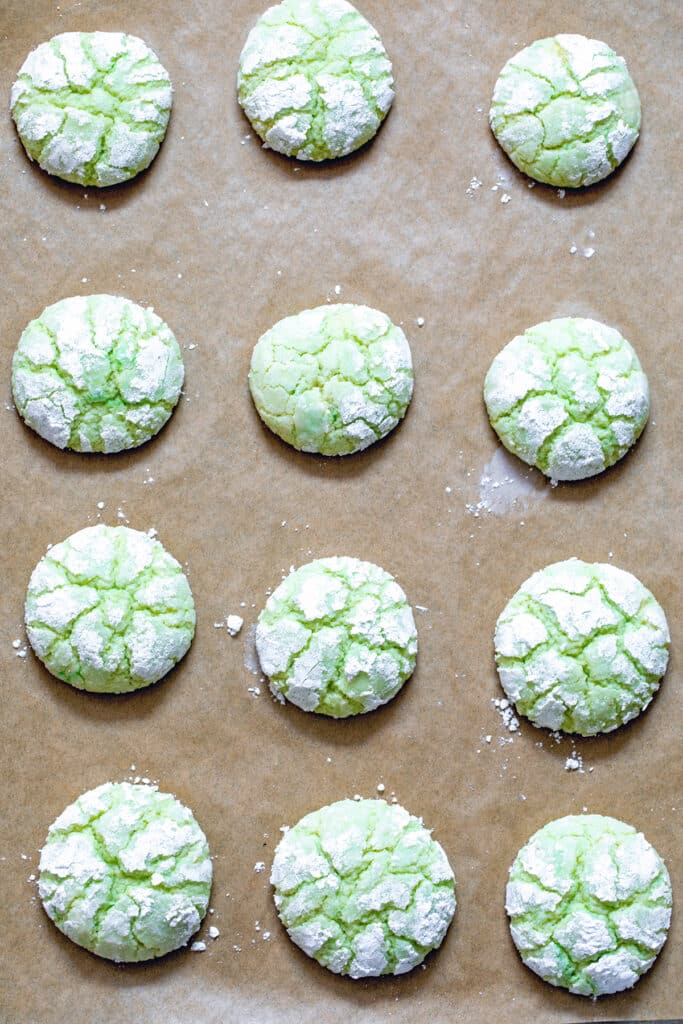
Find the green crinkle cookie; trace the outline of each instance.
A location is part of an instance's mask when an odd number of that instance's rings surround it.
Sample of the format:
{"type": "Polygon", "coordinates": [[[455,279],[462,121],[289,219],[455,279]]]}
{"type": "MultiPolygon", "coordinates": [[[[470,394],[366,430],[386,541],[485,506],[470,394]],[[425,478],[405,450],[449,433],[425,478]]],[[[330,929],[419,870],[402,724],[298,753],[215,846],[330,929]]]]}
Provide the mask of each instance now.
{"type": "Polygon", "coordinates": [[[390,108],[394,97],[392,66],[378,33],[352,5],[344,0],[284,0],[266,11],[251,31],[241,54],[237,83],[239,101],[252,125],[267,147],[298,159],[318,161],[344,156],[358,149],[373,137],[390,108]]]}
{"type": "Polygon", "coordinates": [[[574,558],[550,565],[532,575],[506,605],[497,622],[494,641],[496,661],[502,686],[519,711],[537,726],[586,736],[611,731],[634,718],[649,705],[668,664],[669,629],[662,607],[636,577],[610,564],[589,564],[574,558]]]}
{"type": "Polygon", "coordinates": [[[511,868],[506,893],[506,905],[512,937],[524,963],[546,981],[580,995],[599,996],[619,992],[633,986],[652,965],[666,939],[671,914],[672,894],[668,871],[654,848],[633,827],[613,818],[599,815],[568,816],[551,822],[537,832],[519,852],[511,868]]]}
{"type": "Polygon", "coordinates": [[[144,444],[164,426],[177,403],[185,375],[180,347],[169,327],[150,309],[145,309],[127,299],[107,294],[67,298],[48,307],[24,329],[12,362],[12,393],[18,411],[29,427],[56,446],[82,452],[117,452],[144,444]]]}
{"type": "Polygon", "coordinates": [[[507,344],[493,361],[485,379],[484,398],[492,426],[507,449],[554,480],[562,481],[577,480],[596,475],[622,458],[643,432],[649,413],[649,393],[648,382],[634,349],[616,330],[593,320],[582,318],[558,318],[530,328],[507,344]]]}
{"type": "Polygon", "coordinates": [[[161,545],[146,534],[124,527],[110,527],[103,524],[83,529],[48,550],[31,575],[25,604],[25,619],[29,641],[36,655],[53,675],[79,689],[95,692],[120,693],[133,691],[157,682],[185,655],[194,637],[195,611],[189,584],[179,564],[161,545]]]}
{"type": "Polygon", "coordinates": [[[339,718],[371,711],[393,698],[413,672],[417,651],[417,634],[413,614],[402,589],[388,573],[374,564],[347,557],[333,557],[313,561],[291,573],[271,595],[259,617],[256,633],[256,645],[261,668],[269,678],[271,691],[284,703],[285,698],[304,710],[339,718]]]}
{"type": "Polygon", "coordinates": [[[276,907],[291,939],[308,955],[333,972],[359,978],[404,974],[421,963],[430,951],[440,946],[456,910],[454,875],[444,852],[420,821],[401,807],[381,800],[343,800],[306,815],[284,835],[276,850],[271,876],[276,907]]]}
{"type": "Polygon", "coordinates": [[[536,41],[511,58],[503,68],[495,85],[489,119],[492,130],[500,145],[519,169],[536,180],[556,186],[574,188],[595,183],[612,173],[626,157],[638,138],[641,120],[639,95],[622,59],[603,42],[579,35],[563,34],[536,41]]]}
{"type": "Polygon", "coordinates": [[[10,109],[29,159],[37,161],[42,169],[65,180],[88,186],[110,186],[130,179],[149,166],[156,155],[166,133],[172,102],[172,90],[169,75],[156,56],[141,39],[121,33],[97,32],[68,32],[56,36],[39,46],[29,54],[12,89],[10,109]]]}
{"type": "Polygon", "coordinates": [[[363,450],[392,431],[404,416],[412,396],[413,378],[411,352],[403,331],[394,325],[385,314],[365,306],[346,304],[333,304],[315,308],[281,320],[260,338],[253,351],[249,379],[251,394],[260,417],[271,430],[296,449],[326,455],[343,455],[363,450]]]}
{"type": "Polygon", "coordinates": [[[107,783],[84,794],[58,817],[50,828],[40,859],[39,894],[48,915],[65,936],[94,954],[118,962],[136,962],[159,957],[186,944],[199,927],[208,907],[213,872],[206,838],[191,812],[171,795],[158,792],[155,786],[107,783]]]}

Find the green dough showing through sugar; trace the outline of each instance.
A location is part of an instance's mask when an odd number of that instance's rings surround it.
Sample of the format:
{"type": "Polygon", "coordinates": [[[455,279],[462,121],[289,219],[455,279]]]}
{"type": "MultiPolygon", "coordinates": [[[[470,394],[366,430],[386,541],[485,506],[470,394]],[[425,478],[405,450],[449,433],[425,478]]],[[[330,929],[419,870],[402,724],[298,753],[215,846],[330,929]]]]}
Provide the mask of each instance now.
{"type": "Polygon", "coordinates": [[[588,736],[613,730],[637,716],[648,706],[667,668],[669,631],[664,611],[652,595],[635,576],[610,564],[590,564],[575,558],[547,566],[530,577],[510,600],[497,621],[494,638],[496,661],[502,686],[520,713],[528,717],[535,726],[588,736]]]}
{"type": "Polygon", "coordinates": [[[668,871],[654,848],[633,827],[613,818],[599,815],[581,815],[556,819],[537,832],[519,852],[511,868],[506,893],[506,904],[511,934],[524,963],[545,981],[586,997],[608,995],[632,987],[651,966],[666,940],[671,915],[672,893],[668,871]]]}
{"type": "Polygon", "coordinates": [[[118,962],[137,962],[159,957],[186,944],[199,927],[207,911],[213,871],[206,838],[191,812],[171,795],[158,792],[155,786],[107,783],[83,794],[59,816],[50,828],[40,859],[39,894],[47,915],[68,938],[98,956],[118,962]]]}
{"type": "Polygon", "coordinates": [[[123,526],[111,527],[102,524],[81,530],[50,549],[34,569],[27,589],[25,620],[29,641],[36,654],[51,674],[77,688],[93,692],[122,693],[136,690],[159,681],[187,653],[195,631],[195,608],[189,584],[178,562],[154,538],[123,526]]]}
{"type": "Polygon", "coordinates": [[[393,324],[385,314],[365,306],[346,304],[333,304],[315,308],[281,320],[259,339],[252,354],[249,383],[253,400],[260,417],[275,434],[299,450],[327,455],[344,455],[362,450],[390,433],[405,415],[412,395],[413,377],[410,347],[402,330],[393,324]]]}
{"type": "Polygon", "coordinates": [[[341,718],[374,710],[393,698],[413,672],[417,651],[417,634],[412,610],[402,589],[388,573],[371,563],[348,557],[334,557],[313,561],[291,573],[271,595],[259,617],[256,633],[256,646],[262,671],[269,677],[271,690],[282,702],[286,699],[304,710],[341,718]]]}
{"type": "Polygon", "coordinates": [[[531,327],[508,343],[494,359],[485,379],[484,397],[491,425],[507,449],[554,480],[563,481],[583,479],[598,474],[621,459],[642,433],[649,415],[649,386],[634,349],[616,330],[594,320],[583,318],[558,318],[531,327]]]}
{"type": "Polygon", "coordinates": [[[26,152],[43,170],[64,180],[87,186],[105,187],[126,181],[148,167],[156,155],[166,133],[172,102],[172,90],[168,73],[148,46],[137,37],[113,32],[67,32],[54,37],[31,52],[21,68],[11,93],[11,112],[26,152]]]}
{"type": "Polygon", "coordinates": [[[320,161],[344,156],[358,149],[374,136],[390,108],[394,98],[392,66],[378,33],[352,5],[344,0],[284,0],[266,11],[251,31],[241,54],[237,84],[239,101],[252,125],[267,147],[300,160],[320,161]]]}
{"type": "Polygon", "coordinates": [[[46,308],[23,332],[12,362],[12,387],[15,404],[26,424],[55,446],[82,452],[117,452],[139,446],[149,440],[165,425],[178,401],[185,376],[181,350],[170,328],[150,309],[145,309],[123,297],[103,295],[68,297],[46,308]]]}
{"type": "Polygon", "coordinates": [[[398,805],[367,800],[343,800],[308,814],[285,833],[276,850],[271,876],[276,907],[291,939],[308,955],[336,974],[347,975],[355,979],[408,972],[422,962],[429,952],[441,945],[456,908],[454,875],[442,848],[420,821],[398,805]]]}
{"type": "Polygon", "coordinates": [[[532,178],[554,186],[575,188],[595,183],[605,178],[623,162],[638,138],[641,121],[641,111],[638,93],[623,60],[603,42],[573,34],[563,34],[536,41],[511,58],[503,68],[495,85],[489,119],[494,136],[515,165],[532,178]]]}

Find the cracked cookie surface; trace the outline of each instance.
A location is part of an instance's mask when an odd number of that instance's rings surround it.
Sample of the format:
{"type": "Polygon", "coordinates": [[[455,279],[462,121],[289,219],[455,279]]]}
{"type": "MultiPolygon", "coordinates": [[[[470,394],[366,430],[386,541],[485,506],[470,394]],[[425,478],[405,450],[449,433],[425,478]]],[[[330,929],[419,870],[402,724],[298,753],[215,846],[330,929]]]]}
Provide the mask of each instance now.
{"type": "Polygon", "coordinates": [[[159,681],[187,653],[195,632],[195,608],[189,584],[178,562],[155,540],[141,532],[124,527],[110,527],[102,524],[81,530],[50,549],[32,572],[26,597],[25,620],[29,641],[35,653],[51,674],[77,688],[95,692],[120,693],[137,690],[159,681]]]}
{"type": "Polygon", "coordinates": [[[343,800],[306,815],[284,835],[277,848],[271,874],[276,907],[291,939],[308,955],[333,972],[359,978],[404,974],[421,963],[430,951],[441,945],[456,908],[454,875],[444,852],[420,821],[398,805],[390,805],[382,800],[343,800]]]}
{"type": "Polygon", "coordinates": [[[512,866],[506,892],[506,906],[512,938],[525,964],[546,981],[580,995],[597,996],[615,993],[633,986],[652,965],[666,939],[671,914],[672,894],[668,871],[654,848],[631,826],[613,818],[599,815],[580,815],[553,820],[535,834],[519,852],[512,866]]]}
{"type": "Polygon", "coordinates": [[[558,318],[531,327],[508,343],[494,359],[485,378],[484,397],[491,425],[507,449],[554,480],[563,481],[583,479],[598,474],[621,459],[642,433],[649,415],[649,386],[634,349],[616,330],[594,320],[583,318],[558,318]]]}
{"type": "Polygon", "coordinates": [[[412,396],[413,376],[410,347],[402,330],[393,324],[385,314],[365,306],[349,304],[333,304],[307,310],[279,321],[259,339],[252,354],[249,382],[252,398],[261,419],[274,433],[298,450],[326,455],[344,455],[363,450],[392,431],[404,416],[412,396]]]}
{"type": "Polygon", "coordinates": [[[574,34],[562,34],[538,40],[518,53],[505,64],[495,85],[489,117],[491,128],[499,144],[518,168],[534,179],[554,186],[575,188],[598,182],[613,172],[627,156],[638,138],[641,120],[641,111],[638,93],[622,58],[601,41],[574,34]]]}
{"type": "Polygon", "coordinates": [[[150,309],[145,309],[123,297],[106,295],[68,297],[46,308],[23,332],[12,361],[12,388],[15,405],[26,424],[55,446],[82,452],[116,452],[137,447],[154,437],[168,421],[179,398],[185,375],[180,347],[169,327],[150,309]]]}
{"type": "Polygon", "coordinates": [[[159,792],[156,787],[123,783],[107,783],[83,794],[58,817],[50,828],[40,858],[39,894],[47,915],[66,936],[94,954],[118,962],[136,962],[159,957],[186,944],[199,927],[207,911],[213,871],[206,839],[192,813],[173,796],[159,792]]]}
{"type": "Polygon", "coordinates": [[[537,726],[586,736],[613,730],[637,716],[649,705],[668,664],[669,629],[663,610],[653,596],[635,576],[610,564],[590,564],[575,558],[548,566],[532,575],[509,601],[496,623],[494,642],[496,662],[502,687],[517,709],[537,726]]]}
{"type": "Polygon", "coordinates": [[[252,125],[267,147],[300,160],[320,161],[344,156],[358,149],[374,136],[390,108],[394,98],[392,66],[378,33],[347,0],[284,0],[265,12],[250,33],[241,54],[237,83],[239,101],[252,125]]]}
{"type": "Polygon", "coordinates": [[[313,561],[291,573],[271,595],[259,617],[255,639],[260,664],[274,695],[284,703],[285,699],[304,710],[339,718],[371,711],[391,700],[414,671],[417,651],[417,634],[412,610],[402,589],[388,573],[374,564],[347,557],[333,557],[313,561]]]}
{"type": "Polygon", "coordinates": [[[156,155],[166,133],[172,102],[172,89],[168,73],[150,48],[139,38],[121,33],[99,32],[68,32],[53,37],[30,53],[19,72],[11,94],[11,113],[28,156],[47,172],[67,181],[87,186],[105,187],[126,181],[148,167],[156,155]]]}

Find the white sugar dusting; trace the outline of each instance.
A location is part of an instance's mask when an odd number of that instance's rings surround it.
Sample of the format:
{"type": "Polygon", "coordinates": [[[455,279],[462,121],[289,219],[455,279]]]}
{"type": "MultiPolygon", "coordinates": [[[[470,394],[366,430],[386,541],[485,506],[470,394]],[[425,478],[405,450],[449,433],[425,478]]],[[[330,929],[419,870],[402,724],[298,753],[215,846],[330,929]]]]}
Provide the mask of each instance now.
{"type": "Polygon", "coordinates": [[[550,484],[538,472],[507,452],[503,447],[499,447],[484,468],[479,481],[479,500],[475,503],[467,503],[466,510],[477,518],[482,514],[504,515],[509,512],[527,510],[533,502],[546,498],[550,484]]]}

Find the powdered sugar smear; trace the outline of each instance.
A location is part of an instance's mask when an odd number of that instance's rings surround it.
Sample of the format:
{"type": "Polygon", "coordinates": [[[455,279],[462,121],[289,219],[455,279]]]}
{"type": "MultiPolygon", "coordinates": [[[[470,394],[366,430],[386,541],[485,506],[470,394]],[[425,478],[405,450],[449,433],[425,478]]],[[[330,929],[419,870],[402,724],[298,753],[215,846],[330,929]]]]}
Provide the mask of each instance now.
{"type": "Polygon", "coordinates": [[[244,667],[252,674],[262,679],[263,675],[257,653],[255,640],[256,634],[256,622],[245,631],[244,648],[244,667]]]}
{"type": "Polygon", "coordinates": [[[500,446],[484,468],[479,480],[479,500],[475,503],[467,503],[466,510],[475,517],[484,514],[504,515],[510,512],[526,510],[535,502],[546,497],[550,484],[539,472],[523,463],[500,446]]]}

